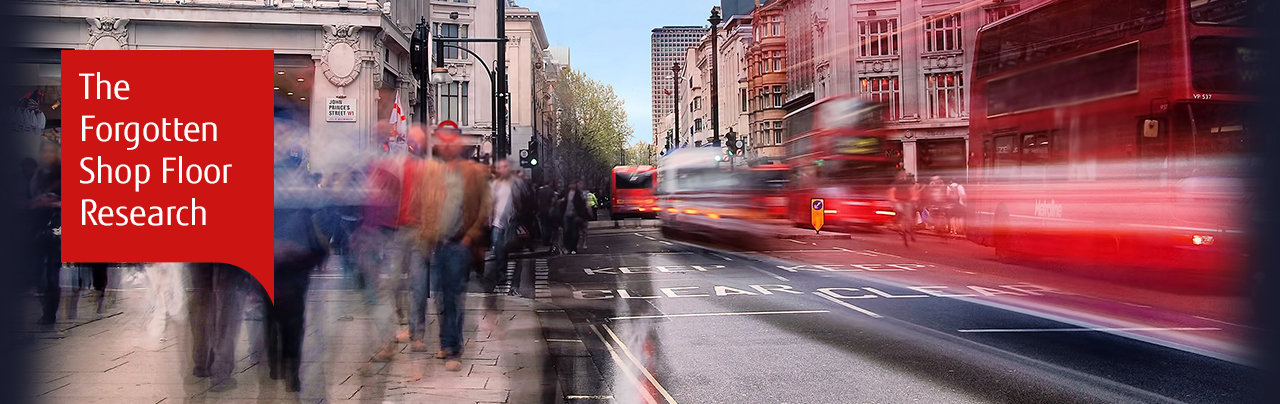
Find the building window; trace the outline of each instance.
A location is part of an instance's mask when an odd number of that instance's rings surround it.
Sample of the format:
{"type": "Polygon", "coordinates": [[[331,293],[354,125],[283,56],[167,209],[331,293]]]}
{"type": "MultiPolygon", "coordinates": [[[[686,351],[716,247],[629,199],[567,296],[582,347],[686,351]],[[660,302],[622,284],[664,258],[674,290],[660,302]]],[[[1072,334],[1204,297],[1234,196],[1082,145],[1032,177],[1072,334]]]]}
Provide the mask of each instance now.
{"type": "Polygon", "coordinates": [[[451,120],[455,122],[460,126],[464,126],[468,125],[467,120],[469,82],[453,82],[439,85],[440,102],[439,107],[440,120],[451,120]]]}
{"type": "Polygon", "coordinates": [[[773,61],[772,59],[773,66],[773,72],[783,72],[782,67],[783,61],[782,52],[778,51],[773,51],[773,61]]]}
{"type": "Polygon", "coordinates": [[[958,51],[962,49],[961,34],[961,26],[960,13],[929,17],[925,18],[925,52],[958,51]]]}
{"type": "Polygon", "coordinates": [[[999,20],[1009,15],[1011,15],[1020,11],[1020,4],[1012,4],[1010,5],[1004,5],[988,8],[984,10],[985,18],[984,24],[989,24],[999,20]]]}
{"type": "Polygon", "coordinates": [[[773,138],[774,144],[783,144],[784,141],[783,136],[783,121],[773,121],[773,138]]]}
{"type": "Polygon", "coordinates": [[[897,19],[881,19],[875,20],[859,21],[860,55],[864,57],[887,56],[897,55],[899,51],[897,28],[897,19]]]}
{"type": "MultiPolygon", "coordinates": [[[[437,36],[448,38],[468,38],[468,26],[464,25],[447,23],[436,23],[435,25],[437,36]]],[[[444,51],[445,59],[467,59],[467,53],[458,49],[445,46],[444,51]]],[[[445,42],[445,45],[460,47],[465,47],[464,43],[454,42],[445,42]]]]}
{"type": "Polygon", "coordinates": [[[884,104],[884,119],[887,121],[895,121],[900,119],[901,102],[899,78],[896,76],[884,76],[880,77],[869,77],[860,79],[860,86],[862,97],[867,101],[884,104]]]}
{"type": "Polygon", "coordinates": [[[771,31],[771,36],[781,36],[781,16],[772,16],[771,21],[770,27],[771,31]]]}
{"type": "Polygon", "coordinates": [[[694,125],[694,129],[693,127],[694,132],[699,132],[703,130],[703,120],[700,118],[696,119],[695,118],[694,125]]]}
{"type": "Polygon", "coordinates": [[[783,86],[779,85],[775,85],[773,88],[773,105],[775,108],[779,108],[783,107],[783,86]]]}
{"type": "Polygon", "coordinates": [[[748,112],[748,106],[747,89],[740,89],[740,108],[741,108],[740,112],[748,112]]]}
{"type": "Polygon", "coordinates": [[[928,74],[926,80],[929,116],[933,118],[954,118],[961,117],[965,112],[964,86],[962,72],[948,72],[937,74],[928,74]]]}

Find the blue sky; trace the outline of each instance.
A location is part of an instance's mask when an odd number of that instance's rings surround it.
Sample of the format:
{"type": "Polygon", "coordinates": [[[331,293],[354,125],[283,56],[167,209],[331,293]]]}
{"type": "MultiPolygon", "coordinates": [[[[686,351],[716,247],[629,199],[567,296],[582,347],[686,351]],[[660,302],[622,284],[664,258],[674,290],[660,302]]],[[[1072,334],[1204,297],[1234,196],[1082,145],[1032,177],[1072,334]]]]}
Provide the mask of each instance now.
{"type": "Polygon", "coordinates": [[[650,82],[650,35],[652,29],[666,25],[706,25],[712,7],[720,4],[719,0],[515,0],[515,4],[540,13],[550,44],[554,46],[569,46],[571,54],[571,67],[602,83],[613,86],[617,94],[624,100],[629,123],[633,130],[632,141],[652,142],[650,82]]]}

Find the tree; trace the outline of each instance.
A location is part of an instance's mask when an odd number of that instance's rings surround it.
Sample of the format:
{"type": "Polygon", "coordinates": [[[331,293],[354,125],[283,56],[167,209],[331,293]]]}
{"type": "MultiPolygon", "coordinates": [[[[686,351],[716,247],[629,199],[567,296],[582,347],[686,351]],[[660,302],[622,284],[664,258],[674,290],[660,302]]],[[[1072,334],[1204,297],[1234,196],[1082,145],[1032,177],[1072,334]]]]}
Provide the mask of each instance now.
{"type": "Polygon", "coordinates": [[[619,162],[621,149],[634,130],[628,125],[623,101],[618,97],[611,86],[598,82],[575,70],[567,70],[558,78],[555,90],[555,102],[559,118],[559,127],[555,134],[552,163],[547,167],[552,177],[568,181],[584,180],[588,188],[596,191],[608,189],[612,167],[619,162]]]}
{"type": "Polygon", "coordinates": [[[652,144],[641,142],[636,142],[626,148],[626,165],[655,165],[653,153],[654,151],[652,144]]]}

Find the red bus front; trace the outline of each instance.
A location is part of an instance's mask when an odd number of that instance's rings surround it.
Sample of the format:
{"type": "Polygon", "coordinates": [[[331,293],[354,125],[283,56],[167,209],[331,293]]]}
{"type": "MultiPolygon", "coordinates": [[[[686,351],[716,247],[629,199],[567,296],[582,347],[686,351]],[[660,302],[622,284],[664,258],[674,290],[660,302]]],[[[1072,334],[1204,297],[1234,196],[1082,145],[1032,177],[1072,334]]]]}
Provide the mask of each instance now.
{"type": "Polygon", "coordinates": [[[614,168],[611,177],[611,194],[613,199],[610,208],[611,218],[618,219],[635,217],[650,218],[656,218],[658,209],[655,193],[657,183],[656,170],[653,166],[620,166],[614,168]]]}
{"type": "Polygon", "coordinates": [[[786,145],[787,163],[793,174],[788,189],[788,219],[797,226],[810,227],[812,222],[811,199],[822,198],[826,206],[824,222],[831,227],[870,227],[888,224],[893,220],[893,211],[887,200],[887,185],[892,182],[897,163],[888,158],[884,148],[889,131],[881,124],[882,108],[879,104],[868,103],[849,96],[838,96],[821,100],[788,115],[783,121],[789,134],[786,145]]]}

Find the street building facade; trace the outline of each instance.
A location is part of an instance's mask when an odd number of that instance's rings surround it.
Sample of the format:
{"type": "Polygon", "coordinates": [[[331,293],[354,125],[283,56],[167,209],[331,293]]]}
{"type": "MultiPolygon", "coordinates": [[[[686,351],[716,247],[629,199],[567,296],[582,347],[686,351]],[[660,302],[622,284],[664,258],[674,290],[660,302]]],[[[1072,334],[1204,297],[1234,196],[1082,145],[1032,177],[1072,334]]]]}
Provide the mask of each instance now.
{"type": "MultiPolygon", "coordinates": [[[[707,28],[700,26],[666,26],[653,29],[651,35],[651,79],[652,119],[655,127],[662,116],[672,113],[675,103],[672,93],[674,89],[675,80],[672,70],[672,65],[678,63],[683,65],[686,61],[686,50],[698,42],[707,32],[707,28]]],[[[666,139],[658,139],[664,134],[655,130],[654,134],[654,144],[662,144],[666,139]]]]}
{"type": "MultiPolygon", "coordinates": [[[[394,104],[399,101],[410,121],[419,121],[417,102],[420,89],[410,72],[409,40],[420,15],[428,14],[435,2],[343,0],[339,1],[209,0],[134,2],[31,1],[20,2],[14,11],[28,23],[27,36],[15,40],[14,46],[20,51],[15,62],[26,74],[17,78],[12,100],[38,88],[46,94],[42,107],[44,131],[58,131],[63,123],[57,105],[61,98],[60,79],[61,50],[159,50],[255,49],[274,51],[277,107],[291,110],[289,119],[309,133],[309,138],[286,140],[308,148],[310,162],[317,173],[350,170],[351,151],[374,152],[396,141],[387,128],[394,104]],[[355,115],[328,114],[335,105],[355,115]]],[[[175,97],[186,96],[175,90],[175,97]]]]}

